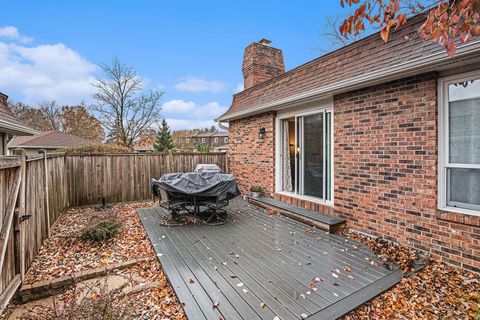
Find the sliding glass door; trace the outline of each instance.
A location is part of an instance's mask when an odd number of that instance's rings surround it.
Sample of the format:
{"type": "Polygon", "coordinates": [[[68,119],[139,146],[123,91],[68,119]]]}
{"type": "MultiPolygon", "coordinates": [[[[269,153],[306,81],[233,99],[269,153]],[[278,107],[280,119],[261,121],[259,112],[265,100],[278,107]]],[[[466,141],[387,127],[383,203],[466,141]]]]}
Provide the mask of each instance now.
{"type": "Polygon", "coordinates": [[[281,152],[280,157],[282,164],[282,172],[281,176],[282,182],[282,191],[289,192],[326,201],[331,201],[331,151],[332,127],[331,123],[332,119],[330,110],[311,114],[301,115],[282,120],[281,131],[281,152]]]}

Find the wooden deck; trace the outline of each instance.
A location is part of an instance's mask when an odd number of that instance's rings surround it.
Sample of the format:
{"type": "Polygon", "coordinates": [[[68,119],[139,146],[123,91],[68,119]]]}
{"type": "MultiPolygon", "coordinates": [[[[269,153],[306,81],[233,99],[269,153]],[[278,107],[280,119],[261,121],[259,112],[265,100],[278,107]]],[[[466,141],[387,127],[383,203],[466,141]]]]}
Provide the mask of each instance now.
{"type": "Polygon", "coordinates": [[[389,271],[368,248],[344,237],[317,230],[284,216],[269,216],[262,210],[237,197],[229,204],[230,222],[221,226],[190,225],[179,227],[163,227],[157,222],[166,213],[159,207],[140,209],[138,211],[159,259],[178,297],[182,303],[189,319],[283,319],[301,319],[303,313],[310,319],[335,319],[354,309],[400,281],[403,275],[397,267],[389,271]],[[318,281],[313,290],[311,285],[316,277],[318,281]]]}

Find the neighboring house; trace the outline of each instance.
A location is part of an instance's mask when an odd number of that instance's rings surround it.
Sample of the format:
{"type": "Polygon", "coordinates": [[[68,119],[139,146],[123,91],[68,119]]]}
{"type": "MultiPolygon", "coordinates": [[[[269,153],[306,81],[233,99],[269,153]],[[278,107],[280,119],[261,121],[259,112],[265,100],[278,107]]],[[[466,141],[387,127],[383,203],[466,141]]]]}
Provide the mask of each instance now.
{"type": "Polygon", "coordinates": [[[229,137],[229,133],[225,131],[221,131],[219,132],[203,132],[195,134],[190,137],[190,144],[193,144],[196,148],[196,146],[201,145],[208,146],[211,151],[220,152],[225,152],[228,148],[229,137]],[[222,151],[215,151],[217,150],[224,150],[222,151]]]}
{"type": "Polygon", "coordinates": [[[26,150],[27,156],[36,156],[40,154],[40,150],[44,149],[48,153],[55,152],[56,150],[68,147],[72,147],[86,145],[93,145],[95,142],[76,136],[67,133],[56,131],[45,131],[31,136],[15,137],[7,145],[8,149],[12,149],[21,148],[26,150]]]}
{"type": "Polygon", "coordinates": [[[416,31],[425,18],[420,16],[410,19],[407,25],[390,34],[388,43],[384,43],[378,33],[285,72],[282,51],[268,45],[269,41],[254,43],[246,48],[243,63],[244,91],[234,94],[230,109],[216,120],[229,124],[229,169],[236,177],[242,192],[247,193],[251,185],[261,185],[266,196],[346,219],[350,227],[413,247],[441,258],[445,261],[480,273],[480,43],[478,39],[465,44],[459,43],[455,57],[450,58],[437,43],[420,39],[416,31]]]}
{"type": "Polygon", "coordinates": [[[152,145],[145,145],[143,146],[135,145],[133,149],[134,153],[144,153],[155,152],[154,146],[152,145]]]}
{"type": "Polygon", "coordinates": [[[32,135],[39,132],[25,126],[15,115],[11,110],[8,105],[7,98],[9,97],[0,92],[0,156],[8,155],[7,143],[12,137],[17,136],[32,135]]]}

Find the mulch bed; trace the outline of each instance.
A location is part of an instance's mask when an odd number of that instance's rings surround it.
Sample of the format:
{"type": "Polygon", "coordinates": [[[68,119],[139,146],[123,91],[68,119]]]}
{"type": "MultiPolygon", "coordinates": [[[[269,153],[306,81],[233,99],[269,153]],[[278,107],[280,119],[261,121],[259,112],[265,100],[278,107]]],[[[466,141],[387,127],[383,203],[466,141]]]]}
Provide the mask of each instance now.
{"type": "Polygon", "coordinates": [[[423,261],[426,265],[421,271],[411,274],[414,264],[419,259],[415,250],[380,239],[375,239],[352,232],[343,232],[346,236],[365,244],[378,255],[380,259],[388,263],[395,263],[401,267],[404,273],[409,275],[393,288],[355,310],[344,317],[344,320],[363,319],[480,319],[480,275],[448,265],[437,260],[423,261]]]}
{"type": "MultiPolygon", "coordinates": [[[[69,275],[73,276],[76,272],[113,264],[133,259],[150,258],[130,268],[116,272],[125,276],[134,273],[141,278],[144,283],[156,282],[160,283],[160,288],[152,288],[128,295],[120,301],[134,309],[146,319],[186,319],[183,309],[177,298],[164,273],[135,208],[153,206],[152,202],[119,204],[107,209],[113,211],[122,223],[121,232],[113,238],[101,243],[83,241],[78,238],[81,229],[89,224],[93,218],[103,213],[100,209],[93,207],[73,208],[68,210],[60,219],[51,231],[51,237],[45,241],[26,276],[27,284],[69,275]]],[[[58,298],[68,299],[68,292],[58,298]]]]}

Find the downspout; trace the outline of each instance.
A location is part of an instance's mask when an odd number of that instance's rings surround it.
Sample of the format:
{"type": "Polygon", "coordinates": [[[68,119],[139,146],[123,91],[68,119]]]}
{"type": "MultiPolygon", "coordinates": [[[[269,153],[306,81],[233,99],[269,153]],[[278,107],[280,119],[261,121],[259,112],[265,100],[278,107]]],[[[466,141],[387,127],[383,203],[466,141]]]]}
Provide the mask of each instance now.
{"type": "Polygon", "coordinates": [[[218,119],[213,120],[218,123],[218,127],[224,130],[228,131],[229,129],[229,127],[222,124],[220,120],[219,122],[218,119]]]}

